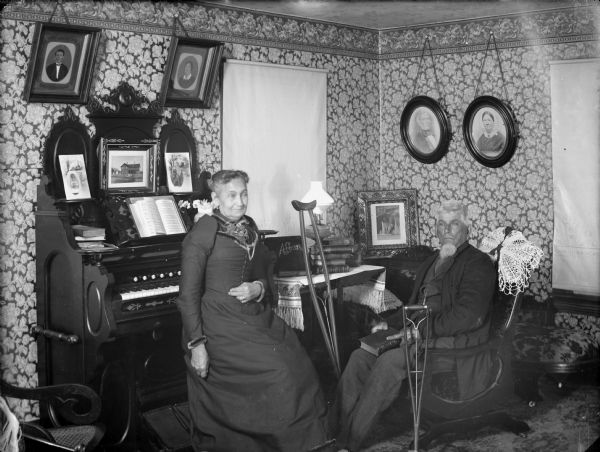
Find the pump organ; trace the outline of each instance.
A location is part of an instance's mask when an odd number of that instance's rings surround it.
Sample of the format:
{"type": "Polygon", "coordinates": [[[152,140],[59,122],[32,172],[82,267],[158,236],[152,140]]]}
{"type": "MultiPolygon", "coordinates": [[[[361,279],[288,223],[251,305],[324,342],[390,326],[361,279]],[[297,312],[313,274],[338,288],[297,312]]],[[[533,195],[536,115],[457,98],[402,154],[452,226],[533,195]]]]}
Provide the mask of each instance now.
{"type": "MultiPolygon", "coordinates": [[[[108,428],[104,439],[108,450],[137,450],[146,434],[142,420],[144,412],[186,399],[185,366],[180,342],[181,334],[180,317],[175,304],[180,274],[180,247],[184,234],[141,239],[137,233],[123,201],[128,194],[121,193],[111,196],[103,191],[98,176],[99,164],[97,150],[101,138],[115,138],[131,144],[152,139],[162,118],[161,106],[148,102],[127,84],[122,84],[106,98],[88,104],[89,118],[97,130],[92,141],[86,128],[69,107],[54,126],[46,142],[44,154],[44,173],[38,191],[36,218],[37,307],[38,371],[41,386],[69,382],[89,384],[101,395],[103,406],[101,420],[108,428]],[[66,201],[58,156],[66,154],[83,154],[91,195],[91,199],[66,201]],[[79,248],[72,229],[74,223],[105,227],[108,241],[117,246],[104,251],[90,251],[79,248]]],[[[164,153],[189,151],[192,168],[197,169],[194,138],[175,110],[160,132],[160,150],[156,166],[158,192],[166,192],[164,153]]],[[[193,181],[194,194],[174,194],[176,200],[204,198],[208,194],[204,172],[193,181]]],[[[190,226],[192,219],[185,217],[184,221],[190,226]]]]}

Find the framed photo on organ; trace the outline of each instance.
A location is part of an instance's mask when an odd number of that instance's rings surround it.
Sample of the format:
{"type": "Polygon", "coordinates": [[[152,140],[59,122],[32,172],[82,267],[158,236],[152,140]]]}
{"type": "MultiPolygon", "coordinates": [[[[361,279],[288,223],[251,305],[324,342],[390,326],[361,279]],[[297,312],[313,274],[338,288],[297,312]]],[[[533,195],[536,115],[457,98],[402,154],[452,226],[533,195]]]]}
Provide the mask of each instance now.
{"type": "Polygon", "coordinates": [[[100,187],[106,192],[115,193],[156,192],[156,164],[158,145],[158,140],[145,140],[141,143],[127,143],[120,139],[101,139],[100,146],[100,187]]]}
{"type": "Polygon", "coordinates": [[[29,102],[37,102],[79,104],[87,103],[92,78],[95,59],[99,43],[100,29],[94,28],[68,25],[46,24],[37,23],[35,30],[27,74],[24,87],[24,99],[29,102]]]}

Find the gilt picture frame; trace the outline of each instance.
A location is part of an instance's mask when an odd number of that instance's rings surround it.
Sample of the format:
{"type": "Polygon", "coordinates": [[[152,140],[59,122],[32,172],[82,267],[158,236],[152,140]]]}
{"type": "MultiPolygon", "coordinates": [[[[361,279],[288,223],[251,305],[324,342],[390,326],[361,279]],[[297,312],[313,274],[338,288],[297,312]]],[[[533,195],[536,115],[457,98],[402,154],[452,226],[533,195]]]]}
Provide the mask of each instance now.
{"type": "Polygon", "coordinates": [[[28,102],[62,103],[71,104],[87,104],[100,35],[100,29],[80,26],[38,23],[35,29],[26,79],[24,87],[24,99],[28,102]]]}
{"type": "Polygon", "coordinates": [[[427,96],[416,96],[409,100],[402,113],[400,123],[401,137],[410,155],[422,163],[430,164],[439,161],[447,152],[452,136],[450,122],[446,111],[439,102],[427,96]]]}
{"type": "Polygon", "coordinates": [[[127,143],[120,139],[100,139],[100,188],[109,193],[134,193],[143,192],[152,193],[156,192],[156,173],[158,146],[158,140],[146,140],[141,143],[127,143]]]}
{"type": "Polygon", "coordinates": [[[396,190],[370,191],[359,192],[357,201],[358,223],[358,232],[359,242],[366,257],[376,256],[381,257],[391,256],[399,249],[419,245],[417,201],[417,189],[398,189],[396,190]]]}
{"type": "Polygon", "coordinates": [[[514,115],[508,104],[497,98],[490,96],[480,96],[473,100],[465,112],[463,123],[463,134],[469,153],[482,165],[493,168],[500,167],[507,163],[513,156],[517,145],[518,137],[517,123],[514,115]]]}
{"type": "Polygon", "coordinates": [[[162,83],[160,100],[162,105],[195,108],[210,108],[224,47],[223,43],[207,40],[180,38],[176,36],[172,38],[165,72],[162,83]]]}

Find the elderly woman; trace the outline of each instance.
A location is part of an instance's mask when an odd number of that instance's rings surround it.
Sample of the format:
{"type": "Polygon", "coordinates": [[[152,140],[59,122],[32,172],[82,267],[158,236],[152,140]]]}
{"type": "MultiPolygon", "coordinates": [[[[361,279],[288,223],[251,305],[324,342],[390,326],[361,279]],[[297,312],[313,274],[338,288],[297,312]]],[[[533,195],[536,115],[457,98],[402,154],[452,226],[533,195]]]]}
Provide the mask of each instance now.
{"type": "Polygon", "coordinates": [[[248,176],[244,171],[221,170],[212,177],[213,214],[200,217],[182,244],[182,274],[177,302],[183,320],[183,335],[188,371],[188,392],[193,431],[192,442],[195,451],[253,452],[278,451],[298,452],[319,449],[327,443],[326,406],[313,366],[293,331],[271,310],[268,271],[271,260],[265,246],[258,239],[258,229],[252,218],[245,215],[248,202],[248,176]]]}

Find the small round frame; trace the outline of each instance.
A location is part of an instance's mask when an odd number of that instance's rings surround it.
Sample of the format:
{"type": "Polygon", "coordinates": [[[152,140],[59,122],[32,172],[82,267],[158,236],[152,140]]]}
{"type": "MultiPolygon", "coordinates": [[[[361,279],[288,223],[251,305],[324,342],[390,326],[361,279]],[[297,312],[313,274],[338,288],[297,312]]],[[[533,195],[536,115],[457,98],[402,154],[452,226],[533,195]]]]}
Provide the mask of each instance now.
{"type": "Polygon", "coordinates": [[[420,162],[430,164],[439,161],[447,152],[451,136],[450,124],[447,113],[437,101],[427,96],[416,96],[409,101],[402,112],[400,126],[402,139],[411,155],[420,162]]]}
{"type": "Polygon", "coordinates": [[[468,150],[477,161],[488,167],[500,167],[507,163],[512,157],[516,148],[518,137],[517,125],[515,117],[509,106],[497,98],[490,96],[480,96],[473,100],[466,110],[463,122],[463,134],[468,150]]]}

